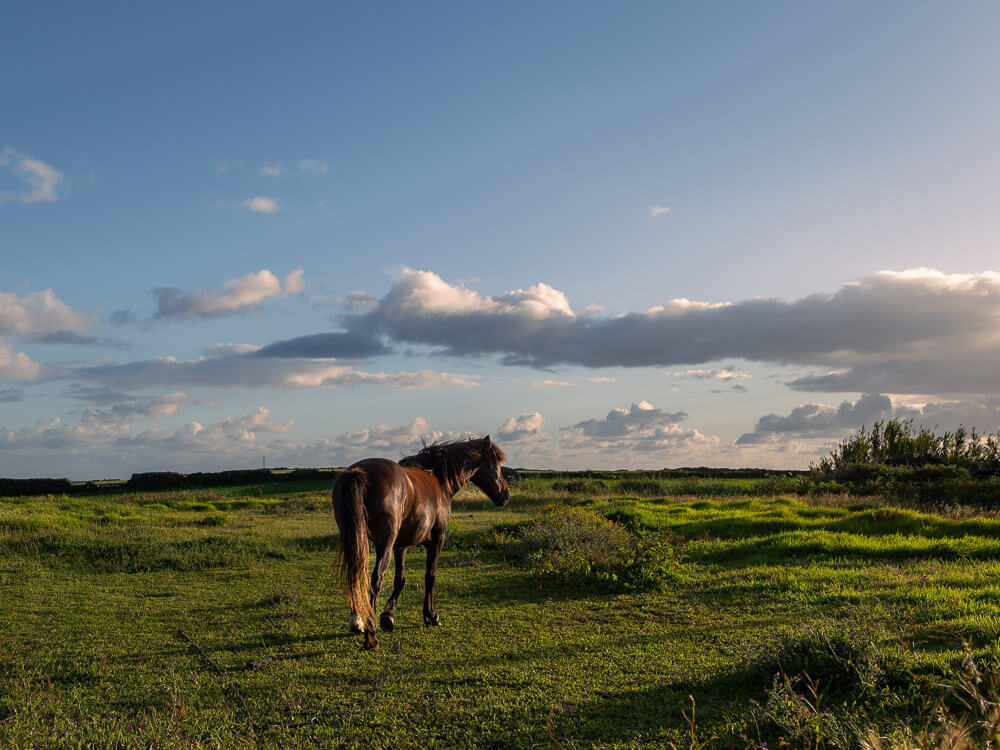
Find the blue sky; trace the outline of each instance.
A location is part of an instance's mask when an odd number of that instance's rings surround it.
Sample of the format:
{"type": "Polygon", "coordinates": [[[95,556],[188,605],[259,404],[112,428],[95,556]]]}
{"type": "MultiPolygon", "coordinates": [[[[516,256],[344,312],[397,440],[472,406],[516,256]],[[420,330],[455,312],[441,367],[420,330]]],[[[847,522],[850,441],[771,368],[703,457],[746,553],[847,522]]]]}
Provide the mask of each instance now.
{"type": "Polygon", "coordinates": [[[1000,229],[999,54],[1000,9],[993,3],[802,3],[443,4],[370,6],[227,4],[35,4],[10,10],[0,32],[0,251],[0,475],[121,476],[135,470],[219,468],[269,462],[327,465],[407,450],[415,441],[490,431],[505,438],[514,463],[542,466],[806,465],[826,444],[874,417],[909,416],[933,424],[1000,428],[995,362],[996,238],[1000,229]],[[347,331],[351,342],[327,339],[305,351],[299,336],[347,331]],[[280,358],[252,349],[288,341],[280,358]],[[220,354],[220,342],[247,345],[220,354]]]}

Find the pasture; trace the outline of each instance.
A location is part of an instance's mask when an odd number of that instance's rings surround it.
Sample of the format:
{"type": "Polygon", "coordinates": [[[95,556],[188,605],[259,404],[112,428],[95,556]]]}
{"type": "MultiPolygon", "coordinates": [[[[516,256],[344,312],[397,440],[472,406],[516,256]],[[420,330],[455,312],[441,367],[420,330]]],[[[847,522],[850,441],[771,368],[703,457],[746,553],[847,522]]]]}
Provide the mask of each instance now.
{"type": "Polygon", "coordinates": [[[347,633],[347,607],[333,576],[336,532],[327,482],[290,482],[255,486],[96,495],[0,498],[0,747],[530,747],[717,747],[852,746],[869,726],[889,735],[906,722],[918,731],[927,724],[942,681],[958,685],[965,648],[981,667],[992,667],[1000,644],[1000,520],[959,510],[933,515],[860,498],[775,496],[770,480],[701,478],[620,483],[528,477],[513,485],[510,506],[498,510],[475,489],[458,495],[438,573],[436,600],[442,627],[424,629],[420,610],[424,552],[413,549],[393,633],[382,633],[378,652],[362,652],[360,636],[347,633]],[[606,529],[657,540],[663,565],[653,585],[628,585],[587,549],[599,550],[606,529]],[[560,536],[577,534],[578,521],[597,537],[562,549],[560,536]],[[544,524],[562,518],[556,532],[544,524]]]}

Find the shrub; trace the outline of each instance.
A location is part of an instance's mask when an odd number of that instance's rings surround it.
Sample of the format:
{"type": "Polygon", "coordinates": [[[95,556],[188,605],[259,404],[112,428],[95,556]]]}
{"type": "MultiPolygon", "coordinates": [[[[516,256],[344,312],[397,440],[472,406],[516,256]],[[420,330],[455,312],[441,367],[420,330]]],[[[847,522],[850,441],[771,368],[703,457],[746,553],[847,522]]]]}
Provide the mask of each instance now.
{"type": "Polygon", "coordinates": [[[936,695],[927,699],[919,713],[925,717],[921,723],[900,723],[884,735],[871,726],[858,732],[863,750],[995,750],[1000,747],[1000,673],[995,669],[984,669],[976,663],[967,647],[961,666],[955,674],[935,685],[936,695]]]}
{"type": "Polygon", "coordinates": [[[494,539],[506,541],[502,549],[507,559],[529,567],[541,581],[575,585],[616,592],[658,590],[680,579],[680,566],[666,535],[634,533],[625,527],[590,511],[564,507],[545,512],[518,526],[495,531],[494,539]]]}
{"type": "Polygon", "coordinates": [[[621,493],[632,495],[649,497],[662,496],[667,494],[661,482],[657,480],[626,479],[619,482],[618,488],[621,493]]]}
{"type": "MultiPolygon", "coordinates": [[[[832,452],[813,467],[814,472],[828,478],[839,478],[847,474],[853,475],[862,465],[919,467],[936,466],[961,467],[975,474],[997,474],[1000,469],[1000,434],[982,434],[973,429],[969,431],[963,426],[938,434],[927,428],[915,426],[912,419],[893,419],[875,422],[870,428],[863,427],[839,444],[832,452]]],[[[929,473],[942,473],[938,469],[929,473]]]]}
{"type": "Polygon", "coordinates": [[[898,704],[914,698],[906,688],[913,687],[912,678],[907,671],[903,651],[893,645],[884,632],[859,619],[808,625],[794,637],[775,645],[770,653],[749,667],[749,674],[768,681],[762,701],[751,701],[745,721],[765,736],[781,737],[788,747],[846,747],[856,745],[857,727],[867,722],[865,709],[879,705],[898,704]]]}

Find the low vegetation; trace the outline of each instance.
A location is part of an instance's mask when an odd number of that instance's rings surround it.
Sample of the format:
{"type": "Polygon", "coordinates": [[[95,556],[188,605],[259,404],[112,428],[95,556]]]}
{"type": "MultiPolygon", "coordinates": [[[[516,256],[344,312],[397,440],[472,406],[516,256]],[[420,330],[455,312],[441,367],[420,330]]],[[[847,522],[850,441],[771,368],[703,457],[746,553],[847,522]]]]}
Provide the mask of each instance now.
{"type": "Polygon", "coordinates": [[[877,422],[870,427],[863,427],[840,443],[814,466],[810,480],[802,484],[805,491],[847,492],[858,495],[877,495],[915,502],[925,507],[946,507],[950,504],[968,504],[987,507],[1000,505],[1000,434],[983,434],[960,427],[953,431],[937,432],[915,424],[910,420],[895,419],[877,422]]]}
{"type": "Polygon", "coordinates": [[[564,590],[570,588],[619,592],[642,591],[660,591],[670,584],[678,581],[682,574],[670,541],[665,534],[655,532],[638,533],[615,521],[588,510],[570,507],[555,507],[520,524],[494,529],[493,538],[507,559],[518,562],[542,585],[564,590]]]}
{"type": "Polygon", "coordinates": [[[997,746],[997,667],[1000,638],[1000,523],[987,508],[941,513],[893,497],[791,492],[787,485],[814,481],[804,476],[550,475],[524,473],[507,508],[499,510],[473,490],[459,495],[438,574],[437,603],[443,626],[425,630],[420,609],[423,551],[413,550],[393,632],[384,634],[380,651],[366,654],[346,628],[347,610],[332,578],[336,532],[326,488],[310,482],[0,499],[0,747],[212,748],[377,746],[778,748],[964,748],[997,746]]]}

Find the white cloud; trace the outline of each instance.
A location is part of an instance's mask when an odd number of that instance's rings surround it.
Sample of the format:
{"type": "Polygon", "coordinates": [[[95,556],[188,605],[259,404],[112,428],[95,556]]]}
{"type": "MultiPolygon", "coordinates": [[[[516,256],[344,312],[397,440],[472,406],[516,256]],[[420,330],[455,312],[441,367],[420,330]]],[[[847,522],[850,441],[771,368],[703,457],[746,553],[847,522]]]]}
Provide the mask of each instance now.
{"type": "Polygon", "coordinates": [[[703,463],[706,455],[720,446],[719,438],[679,424],[688,417],[684,412],[667,413],[645,401],[637,401],[627,409],[620,408],[612,409],[604,419],[591,418],[564,429],[568,434],[559,444],[561,462],[579,465],[602,466],[609,467],[609,460],[621,465],[665,465],[678,463],[693,457],[703,463]]]}
{"type": "Polygon", "coordinates": [[[836,372],[798,378],[790,384],[800,390],[915,393],[998,393],[1000,384],[995,375],[1000,369],[1000,273],[950,274],[924,268],[898,272],[884,271],[845,285],[833,293],[812,294],[793,301],[757,298],[734,302],[710,303],[678,298],[646,310],[612,317],[576,316],[563,292],[543,284],[488,298],[429,272],[404,269],[375,309],[353,319],[351,328],[379,333],[402,343],[428,345],[457,357],[499,353],[504,364],[538,366],[574,364],[590,367],[696,365],[734,357],[752,361],[813,366],[836,372]]]}
{"type": "Polygon", "coordinates": [[[18,334],[28,336],[36,336],[59,332],[88,330],[95,326],[97,321],[91,315],[75,311],[55,296],[53,290],[47,289],[41,291],[22,295],[0,292],[0,334],[18,334]]]}
{"type": "Polygon", "coordinates": [[[667,372],[669,376],[704,380],[705,379],[711,379],[725,381],[750,378],[753,377],[748,373],[728,368],[721,368],[719,369],[689,369],[681,371],[667,372]]]}
{"type": "Polygon", "coordinates": [[[535,381],[530,385],[534,388],[565,387],[570,387],[574,385],[574,383],[567,381],[552,379],[543,379],[545,380],[535,381]]]}
{"type": "Polygon", "coordinates": [[[616,379],[612,377],[589,377],[585,379],[590,383],[600,384],[616,382],[616,379]]]}
{"type": "MultiPolygon", "coordinates": [[[[136,417],[147,417],[155,420],[178,415],[180,406],[193,403],[199,403],[181,391],[158,397],[136,397],[123,394],[113,394],[116,400],[109,409],[90,408],[84,411],[82,420],[108,425],[117,425],[124,426],[133,422],[136,417]]],[[[101,399],[102,393],[86,393],[86,389],[77,389],[77,397],[87,400],[94,398],[101,399]]],[[[110,398],[112,394],[106,393],[105,395],[110,398]]]]}
{"type": "Polygon", "coordinates": [[[154,289],[158,304],[154,319],[174,319],[194,317],[214,317],[231,314],[254,308],[263,301],[270,298],[281,298],[301,293],[305,287],[302,268],[294,270],[282,281],[269,270],[265,269],[224,283],[222,289],[207,288],[194,292],[185,292],[179,289],[161,287],[154,289]]]}
{"type": "Polygon", "coordinates": [[[539,411],[531,413],[524,413],[515,418],[510,418],[501,424],[496,435],[498,441],[518,442],[528,440],[533,440],[548,437],[541,431],[544,420],[539,411]]]}
{"type": "Polygon", "coordinates": [[[142,470],[162,470],[167,467],[189,470],[200,468],[218,469],[231,467],[234,462],[256,464],[261,446],[257,435],[264,432],[285,433],[291,429],[292,422],[271,422],[268,409],[260,407],[242,418],[227,418],[207,426],[194,420],[180,427],[165,429],[154,428],[133,434],[131,423],[106,418],[106,414],[94,411],[86,412],[76,424],[65,424],[59,417],[48,422],[40,421],[34,427],[15,430],[0,427],[0,459],[17,462],[18,472],[31,472],[37,465],[44,473],[54,459],[76,466],[83,476],[93,478],[96,464],[119,476],[142,470]]]}
{"type": "Polygon", "coordinates": [[[575,424],[572,429],[579,430],[588,437],[620,437],[632,434],[637,434],[649,428],[675,424],[687,418],[685,412],[666,413],[644,400],[632,404],[629,409],[616,408],[611,410],[604,419],[589,419],[575,424]]]}
{"type": "Polygon", "coordinates": [[[277,200],[269,197],[261,196],[256,196],[245,201],[244,205],[252,211],[267,214],[273,214],[280,211],[280,205],[277,200]]]}
{"type": "Polygon", "coordinates": [[[652,205],[650,208],[650,215],[654,217],[664,214],[670,211],[670,208],[658,205],[652,205]]]}
{"type": "Polygon", "coordinates": [[[262,176],[280,177],[282,170],[280,165],[262,165],[257,172],[262,176]]]}
{"type": "Polygon", "coordinates": [[[300,171],[315,174],[325,174],[328,170],[328,163],[323,159],[306,158],[296,163],[296,165],[300,171]]]}
{"type": "Polygon", "coordinates": [[[268,455],[287,465],[306,466],[347,466],[365,457],[382,457],[395,460],[404,455],[411,455],[419,450],[423,444],[446,439],[459,439],[463,436],[458,433],[432,430],[425,418],[418,416],[410,423],[397,426],[382,425],[348,431],[333,437],[310,442],[300,442],[286,439],[272,442],[268,447],[268,455]]]}
{"type": "Polygon", "coordinates": [[[64,174],[50,165],[10,147],[5,147],[0,154],[0,167],[5,168],[25,182],[25,189],[21,192],[12,191],[0,193],[0,204],[13,201],[19,201],[25,203],[50,202],[60,200],[59,192],[65,181],[64,174]]]}
{"type": "Polygon", "coordinates": [[[0,380],[17,380],[37,378],[41,371],[41,365],[31,360],[27,354],[15,352],[4,342],[0,340],[0,380]]]}

